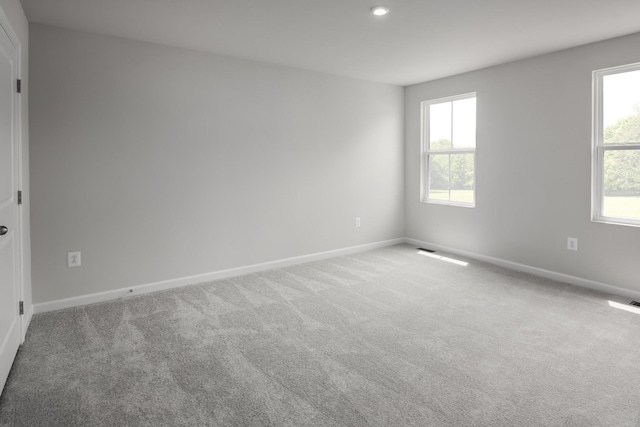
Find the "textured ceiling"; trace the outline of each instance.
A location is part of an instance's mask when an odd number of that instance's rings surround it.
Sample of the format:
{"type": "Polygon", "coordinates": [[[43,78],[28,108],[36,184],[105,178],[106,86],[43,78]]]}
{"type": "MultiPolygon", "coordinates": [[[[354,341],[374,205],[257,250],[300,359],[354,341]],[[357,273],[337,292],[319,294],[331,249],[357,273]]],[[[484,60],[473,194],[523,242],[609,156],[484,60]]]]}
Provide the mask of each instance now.
{"type": "Polygon", "coordinates": [[[378,3],[373,0],[31,0],[21,0],[29,21],[39,23],[249,59],[397,85],[408,85],[605,39],[640,32],[640,0],[385,0],[378,3]],[[374,17],[368,10],[379,3],[392,9],[386,17],[374,17]]]}

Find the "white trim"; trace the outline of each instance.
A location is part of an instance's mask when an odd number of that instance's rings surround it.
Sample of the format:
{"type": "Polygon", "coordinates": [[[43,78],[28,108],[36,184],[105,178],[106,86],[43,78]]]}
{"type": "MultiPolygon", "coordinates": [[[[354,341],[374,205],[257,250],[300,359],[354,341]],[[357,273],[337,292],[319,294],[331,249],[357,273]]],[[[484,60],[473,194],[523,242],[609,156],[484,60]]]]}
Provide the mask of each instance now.
{"type": "MultiPolygon", "coordinates": [[[[466,99],[473,99],[477,101],[477,92],[470,92],[468,93],[424,101],[420,101],[420,117],[421,123],[420,130],[421,134],[420,173],[420,201],[423,203],[456,206],[474,208],[476,203],[476,179],[477,175],[476,146],[472,149],[467,148],[458,150],[453,148],[446,150],[431,150],[430,145],[430,106],[436,104],[451,102],[453,110],[453,102],[466,99]],[[447,200],[433,199],[430,197],[429,178],[429,156],[432,155],[473,154],[474,162],[474,183],[473,190],[474,200],[472,203],[447,200]]],[[[453,134],[454,118],[452,109],[451,114],[451,136],[453,145],[453,134]]],[[[449,187],[449,200],[451,190],[449,187]]],[[[476,136],[476,145],[477,143],[477,134],[476,136]]]]}
{"type": "Polygon", "coordinates": [[[422,101],[421,104],[436,104],[455,101],[460,100],[477,97],[476,92],[475,91],[462,94],[450,96],[447,96],[439,98],[422,101]]]}
{"type": "Polygon", "coordinates": [[[458,255],[492,264],[508,269],[526,273],[565,283],[606,293],[626,297],[635,300],[640,300],[640,291],[633,290],[565,274],[506,260],[450,247],[410,238],[406,238],[404,242],[417,246],[458,255]]]}
{"type": "Polygon", "coordinates": [[[640,143],[612,144],[605,144],[603,140],[604,127],[603,122],[604,107],[603,90],[603,77],[611,75],[634,71],[640,71],[640,63],[635,63],[607,68],[592,71],[592,159],[591,200],[591,221],[609,224],[633,226],[640,227],[640,219],[634,218],[612,217],[603,215],[604,203],[604,152],[614,150],[640,150],[640,143]]]}
{"type": "MultiPolygon", "coordinates": [[[[18,190],[21,191],[21,203],[18,207],[19,247],[19,270],[20,290],[21,294],[20,299],[24,304],[28,303],[25,300],[25,279],[26,275],[25,266],[25,261],[30,254],[25,253],[25,224],[30,225],[25,217],[25,204],[27,203],[28,195],[24,188],[24,184],[25,162],[24,153],[23,134],[23,123],[22,110],[23,102],[22,97],[26,90],[26,83],[22,77],[22,69],[21,65],[22,59],[22,47],[17,40],[17,77],[21,82],[21,93],[16,94],[17,126],[18,150],[18,190]]],[[[21,345],[26,339],[26,334],[31,319],[31,315],[28,319],[23,315],[21,319],[21,345]]],[[[29,300],[29,310],[32,314],[33,308],[29,300]]]]}
{"type": "Polygon", "coordinates": [[[603,185],[601,181],[600,166],[601,162],[599,155],[598,143],[603,116],[602,105],[600,101],[602,98],[602,78],[598,71],[592,71],[592,142],[591,155],[592,159],[591,200],[591,219],[595,220],[601,211],[602,204],[602,191],[603,185]]]}
{"type": "Polygon", "coordinates": [[[132,286],[109,291],[84,295],[42,303],[34,304],[32,312],[36,314],[56,310],[112,300],[126,296],[148,293],[202,283],[289,266],[309,262],[371,250],[392,245],[404,243],[404,238],[393,239],[334,250],[283,259],[246,266],[222,270],[179,278],[132,286]]]}
{"type": "Polygon", "coordinates": [[[25,307],[25,314],[21,317],[23,317],[22,321],[23,327],[23,334],[21,342],[22,344],[26,338],[26,333],[30,324],[31,321],[34,314],[34,307],[32,304],[27,307],[25,307]]]}

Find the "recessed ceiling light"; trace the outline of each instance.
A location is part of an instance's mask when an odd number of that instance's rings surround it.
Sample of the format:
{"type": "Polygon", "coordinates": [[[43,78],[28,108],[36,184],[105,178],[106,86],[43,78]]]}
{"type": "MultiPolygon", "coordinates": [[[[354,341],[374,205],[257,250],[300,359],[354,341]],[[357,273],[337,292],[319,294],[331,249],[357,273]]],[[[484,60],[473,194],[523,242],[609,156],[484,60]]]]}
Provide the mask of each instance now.
{"type": "Polygon", "coordinates": [[[389,13],[389,9],[387,7],[381,6],[378,6],[371,8],[372,15],[373,14],[377,16],[381,16],[385,15],[389,13]]]}

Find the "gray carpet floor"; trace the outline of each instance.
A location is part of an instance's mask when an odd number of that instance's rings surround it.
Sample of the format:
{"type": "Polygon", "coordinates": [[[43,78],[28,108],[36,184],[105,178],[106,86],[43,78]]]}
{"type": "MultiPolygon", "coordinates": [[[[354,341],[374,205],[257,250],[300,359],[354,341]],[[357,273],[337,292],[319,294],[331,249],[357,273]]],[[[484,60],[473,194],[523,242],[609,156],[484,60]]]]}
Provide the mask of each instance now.
{"type": "Polygon", "coordinates": [[[640,425],[640,315],[611,307],[607,300],[629,301],[473,261],[464,266],[420,255],[413,246],[399,245],[378,250],[172,290],[38,315],[34,318],[0,400],[0,426],[138,426],[636,426],[640,425]]]}

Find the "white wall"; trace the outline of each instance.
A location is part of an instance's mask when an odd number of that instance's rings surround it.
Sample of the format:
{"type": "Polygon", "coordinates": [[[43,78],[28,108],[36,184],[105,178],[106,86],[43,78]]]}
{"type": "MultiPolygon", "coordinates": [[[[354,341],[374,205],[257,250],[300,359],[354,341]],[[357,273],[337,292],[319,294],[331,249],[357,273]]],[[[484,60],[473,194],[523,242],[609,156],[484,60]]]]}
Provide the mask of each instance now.
{"type": "Polygon", "coordinates": [[[591,70],[640,61],[640,34],[619,38],[405,88],[406,140],[406,235],[411,238],[570,275],[639,292],[640,287],[638,263],[640,259],[640,228],[590,222],[591,146],[591,70]],[[420,144],[419,102],[425,100],[464,93],[477,91],[477,203],[474,209],[420,203],[419,198],[420,144]],[[579,252],[566,250],[567,236],[579,238],[579,252]]]}
{"type": "MultiPolygon", "coordinates": [[[[22,256],[23,260],[22,271],[24,295],[23,299],[25,306],[25,315],[30,316],[32,304],[31,269],[31,245],[30,212],[31,208],[29,158],[29,91],[29,28],[27,20],[19,0],[0,0],[0,5],[20,43],[20,77],[22,81],[22,93],[20,97],[21,109],[21,174],[20,178],[23,195],[23,204],[21,208],[21,221],[23,234],[22,256]]],[[[29,319],[28,318],[24,325],[23,332],[25,332],[29,319]]]]}
{"type": "Polygon", "coordinates": [[[31,24],[31,126],[33,269],[34,301],[38,303],[401,237],[404,233],[404,205],[403,88],[177,49],[31,24]],[[67,252],[82,251],[82,267],[67,268],[67,252]],[[354,228],[354,217],[362,217],[362,228],[354,228]]]}

